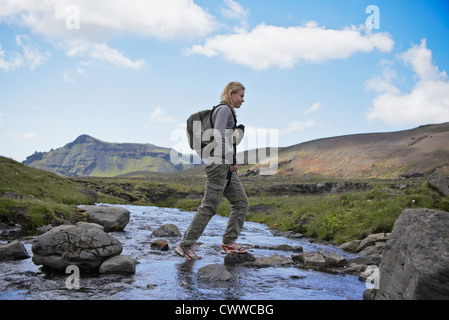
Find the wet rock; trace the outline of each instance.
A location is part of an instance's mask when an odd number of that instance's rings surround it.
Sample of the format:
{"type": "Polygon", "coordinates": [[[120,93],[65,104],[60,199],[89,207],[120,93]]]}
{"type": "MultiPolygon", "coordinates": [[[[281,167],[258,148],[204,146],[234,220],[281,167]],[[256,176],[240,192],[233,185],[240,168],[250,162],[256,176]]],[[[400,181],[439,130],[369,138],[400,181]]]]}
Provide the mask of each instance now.
{"type": "Polygon", "coordinates": [[[30,258],[30,256],[22,243],[18,241],[12,241],[12,242],[5,244],[0,244],[0,261],[11,260],[25,259],[30,258]]]}
{"type": "Polygon", "coordinates": [[[211,281],[230,281],[234,279],[233,275],[228,271],[227,271],[225,266],[220,264],[211,264],[200,268],[197,273],[197,276],[201,279],[211,281]]]}
{"type": "Polygon", "coordinates": [[[77,222],[75,225],[80,227],[89,228],[96,228],[101,230],[104,231],[104,227],[96,223],[81,222],[77,222]]]}
{"type": "Polygon", "coordinates": [[[299,252],[303,252],[303,248],[301,245],[291,246],[286,244],[283,244],[275,246],[270,246],[269,249],[272,250],[286,251],[299,252]]]}
{"type": "Polygon", "coordinates": [[[46,233],[36,237],[32,244],[33,262],[37,265],[42,265],[57,270],[65,270],[68,265],[75,265],[84,270],[90,270],[97,269],[103,261],[109,258],[120,254],[122,250],[122,245],[117,239],[97,228],[87,228],[71,225],[64,225],[54,228],[46,233]]]}
{"type": "Polygon", "coordinates": [[[156,250],[164,251],[168,251],[169,249],[169,245],[167,241],[163,239],[157,239],[151,243],[151,249],[156,250]]]}
{"type": "Polygon", "coordinates": [[[256,249],[257,249],[276,250],[281,251],[303,252],[303,248],[301,245],[291,246],[286,244],[282,244],[280,245],[266,246],[260,245],[256,245],[252,246],[256,249]]]}
{"type": "Polygon", "coordinates": [[[50,224],[37,228],[37,232],[38,231],[42,233],[45,233],[49,231],[53,228],[62,225],[72,225],[72,223],[71,222],[66,220],[55,219],[51,221],[50,224]]]}
{"type": "Polygon", "coordinates": [[[21,233],[23,228],[22,227],[20,224],[9,223],[9,224],[0,223],[0,236],[13,236],[18,234],[21,233]]]}
{"type": "Polygon", "coordinates": [[[275,228],[274,228],[269,231],[275,236],[284,237],[285,237],[293,239],[299,239],[304,237],[305,236],[301,233],[296,233],[292,231],[286,231],[282,232],[275,228]]]}
{"type": "Polygon", "coordinates": [[[338,247],[343,250],[351,253],[355,253],[361,242],[361,240],[354,240],[356,241],[351,241],[344,243],[343,244],[338,247]]]}
{"type": "Polygon", "coordinates": [[[325,263],[326,268],[337,268],[346,266],[347,262],[347,260],[343,257],[338,255],[334,252],[333,251],[331,252],[320,252],[324,257],[325,261],[326,259],[326,265],[325,263]]]}
{"type": "Polygon", "coordinates": [[[227,264],[238,264],[252,262],[256,261],[256,259],[251,253],[247,252],[243,253],[231,253],[226,255],[224,259],[224,263],[227,264]]]}
{"type": "Polygon", "coordinates": [[[348,262],[346,266],[344,268],[340,268],[334,271],[344,274],[359,275],[366,270],[367,266],[368,265],[354,263],[352,262],[348,262]]]}
{"type": "Polygon", "coordinates": [[[380,266],[380,287],[375,299],[400,300],[449,299],[449,212],[426,209],[405,209],[395,223],[392,232],[384,249],[380,266]]]}
{"type": "Polygon", "coordinates": [[[278,255],[272,255],[274,256],[260,257],[256,258],[256,259],[253,264],[254,266],[261,267],[266,267],[283,266],[287,266],[293,264],[293,260],[289,257],[278,255]]]}
{"type": "Polygon", "coordinates": [[[96,223],[104,227],[104,232],[119,231],[124,229],[128,223],[130,219],[130,212],[124,208],[111,206],[106,206],[102,205],[98,206],[93,205],[91,206],[86,205],[78,207],[87,212],[88,216],[88,222],[96,223]]]}
{"type": "Polygon", "coordinates": [[[332,251],[326,252],[320,251],[318,252],[305,252],[298,255],[292,255],[292,259],[298,267],[314,269],[314,270],[326,272],[335,272],[342,273],[357,274],[364,270],[355,269],[356,263],[349,270],[347,267],[349,262],[343,257],[338,255],[332,251]]]}
{"type": "Polygon", "coordinates": [[[326,265],[326,260],[323,254],[316,252],[305,252],[298,255],[293,255],[292,258],[293,261],[300,264],[301,266],[305,268],[320,269],[324,269],[326,265]]]}
{"type": "Polygon", "coordinates": [[[151,237],[181,237],[181,234],[178,228],[173,224],[164,224],[156,230],[151,234],[151,237]]]}
{"type": "Polygon", "coordinates": [[[381,258],[383,250],[385,246],[386,242],[378,242],[374,244],[374,245],[366,247],[366,248],[359,252],[357,253],[360,254],[362,256],[377,256],[380,258],[381,258]]]}
{"type": "Polygon", "coordinates": [[[136,267],[136,262],[134,258],[128,255],[118,255],[120,256],[115,256],[104,261],[99,268],[99,272],[102,274],[112,274],[110,273],[119,274],[134,274],[136,267]]]}
{"type": "Polygon", "coordinates": [[[387,241],[389,240],[390,233],[378,233],[369,235],[363,240],[358,240],[345,243],[340,246],[341,249],[352,253],[357,253],[362,257],[366,257],[365,261],[361,262],[357,262],[353,259],[348,263],[355,263],[365,265],[379,265],[381,260],[383,251],[387,241]]]}
{"type": "Polygon", "coordinates": [[[361,265],[374,265],[379,266],[381,262],[381,257],[379,256],[375,256],[371,255],[373,256],[362,256],[350,259],[347,260],[348,264],[353,263],[361,265]]]}
{"type": "Polygon", "coordinates": [[[379,233],[375,234],[371,234],[361,241],[355,252],[359,253],[368,247],[373,246],[374,246],[379,243],[385,243],[388,239],[390,233],[379,233]]]}

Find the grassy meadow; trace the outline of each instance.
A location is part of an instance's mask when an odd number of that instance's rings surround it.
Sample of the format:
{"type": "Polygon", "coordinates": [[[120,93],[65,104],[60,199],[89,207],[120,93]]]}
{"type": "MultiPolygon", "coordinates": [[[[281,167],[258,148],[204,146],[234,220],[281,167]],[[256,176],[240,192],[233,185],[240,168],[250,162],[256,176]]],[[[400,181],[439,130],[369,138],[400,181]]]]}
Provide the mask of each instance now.
{"type": "MultiPolygon", "coordinates": [[[[267,191],[267,187],[277,184],[286,186],[301,183],[316,183],[320,181],[299,181],[294,178],[266,177],[240,177],[251,204],[246,220],[262,223],[282,231],[292,231],[302,233],[307,237],[320,239],[337,243],[363,238],[371,233],[390,232],[394,223],[403,210],[409,208],[430,208],[449,211],[449,199],[431,188],[425,178],[398,180],[373,180],[367,181],[371,187],[369,191],[332,192],[310,195],[296,195],[289,192],[273,194],[267,191]]],[[[13,193],[13,197],[0,197],[0,223],[19,223],[28,230],[32,230],[52,222],[67,220],[74,222],[86,219],[76,206],[81,204],[108,203],[158,206],[178,208],[187,211],[195,211],[201,201],[205,179],[204,175],[191,176],[181,173],[160,174],[156,173],[134,178],[64,178],[48,172],[27,167],[10,159],[0,157],[0,194],[13,193]]],[[[226,217],[230,210],[230,203],[223,197],[217,213],[226,217]]]]}
{"type": "MultiPolygon", "coordinates": [[[[372,233],[390,232],[396,220],[403,210],[409,208],[433,208],[449,212],[449,198],[440,196],[438,192],[433,190],[425,180],[420,180],[401,190],[395,184],[388,181],[377,181],[372,183],[373,188],[368,191],[318,194],[319,195],[297,195],[299,196],[261,194],[249,196],[250,208],[246,221],[258,222],[283,231],[292,231],[302,233],[307,237],[339,243],[363,238],[372,233]]],[[[176,207],[186,210],[194,209],[201,201],[183,199],[176,202],[176,207]]],[[[223,198],[219,207],[219,215],[228,216],[230,209],[230,203],[223,198]]]]}

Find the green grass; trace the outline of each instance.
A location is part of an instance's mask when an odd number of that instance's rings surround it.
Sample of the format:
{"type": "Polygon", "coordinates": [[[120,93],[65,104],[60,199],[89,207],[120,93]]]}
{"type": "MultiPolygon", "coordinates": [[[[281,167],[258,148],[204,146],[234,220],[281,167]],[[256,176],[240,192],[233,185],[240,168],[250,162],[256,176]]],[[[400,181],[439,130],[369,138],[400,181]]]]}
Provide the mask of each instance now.
{"type": "MultiPolygon", "coordinates": [[[[250,210],[247,216],[248,221],[258,222],[285,231],[289,230],[302,233],[308,237],[312,237],[339,243],[357,239],[361,239],[372,233],[390,232],[395,222],[404,209],[411,208],[431,208],[449,211],[449,199],[441,196],[429,186],[426,180],[418,180],[410,182],[388,180],[384,181],[372,180],[368,182],[374,187],[370,191],[335,193],[329,193],[317,195],[272,195],[265,192],[266,188],[275,184],[289,184],[302,183],[293,179],[275,178],[251,178],[241,178],[241,180],[250,202],[250,210]],[[407,184],[408,188],[398,190],[396,185],[407,184]],[[254,211],[251,207],[260,209],[254,211]]],[[[91,183],[102,185],[113,194],[128,194],[140,200],[133,203],[139,205],[152,205],[164,207],[173,207],[188,211],[195,211],[200,204],[204,189],[204,178],[191,179],[192,177],[155,175],[147,179],[100,179],[88,178],[91,183]],[[196,197],[174,197],[183,193],[195,192],[196,197]]],[[[218,208],[218,215],[228,216],[230,211],[230,203],[223,197],[218,208]]]]}
{"type": "MultiPolygon", "coordinates": [[[[386,181],[372,180],[368,181],[373,188],[369,191],[359,192],[330,193],[315,195],[273,195],[266,192],[267,188],[276,184],[289,185],[303,182],[290,178],[262,177],[240,178],[249,199],[250,207],[247,217],[248,221],[258,222],[283,231],[289,230],[302,233],[307,236],[339,243],[363,238],[372,233],[390,232],[395,222],[405,208],[427,208],[449,211],[449,197],[443,197],[436,191],[431,188],[425,179],[409,181],[386,181]],[[407,184],[407,188],[400,190],[396,186],[407,184]]],[[[83,189],[94,190],[98,195],[98,202],[120,204],[148,205],[177,208],[188,211],[195,211],[200,204],[204,189],[205,178],[200,176],[194,177],[182,174],[150,174],[143,178],[85,178],[67,179],[48,172],[27,167],[12,160],[0,157],[0,193],[13,192],[20,195],[20,200],[0,197],[0,222],[10,222],[19,223],[32,230],[56,220],[67,220],[72,221],[84,218],[76,208],[76,205],[93,203],[93,199],[83,193],[83,189]]],[[[230,210],[230,203],[223,197],[218,208],[218,214],[228,217],[230,210]]]]}
{"type": "Polygon", "coordinates": [[[19,223],[24,226],[26,230],[33,230],[49,223],[55,220],[67,220],[72,221],[80,217],[76,205],[83,204],[93,204],[93,199],[82,193],[83,186],[75,182],[48,172],[31,168],[23,165],[10,159],[0,157],[0,193],[12,192],[20,197],[20,199],[12,199],[5,197],[0,198],[0,222],[7,223],[19,223]]]}
{"type": "Polygon", "coordinates": [[[409,208],[431,208],[445,211],[449,211],[449,199],[441,196],[425,182],[418,186],[401,190],[394,189],[384,186],[378,186],[368,192],[349,192],[338,194],[332,194],[290,197],[250,197],[250,207],[262,204],[271,208],[266,212],[249,212],[247,220],[263,223],[269,226],[278,228],[282,231],[290,230],[303,233],[307,236],[339,243],[363,238],[372,233],[391,232],[394,223],[403,210],[409,208]]]}
{"type": "Polygon", "coordinates": [[[81,186],[70,180],[45,171],[28,167],[9,159],[0,157],[0,193],[11,192],[17,193],[23,197],[34,198],[43,200],[46,199],[51,199],[56,202],[69,205],[81,203],[89,201],[89,197],[81,193],[81,186]]]}

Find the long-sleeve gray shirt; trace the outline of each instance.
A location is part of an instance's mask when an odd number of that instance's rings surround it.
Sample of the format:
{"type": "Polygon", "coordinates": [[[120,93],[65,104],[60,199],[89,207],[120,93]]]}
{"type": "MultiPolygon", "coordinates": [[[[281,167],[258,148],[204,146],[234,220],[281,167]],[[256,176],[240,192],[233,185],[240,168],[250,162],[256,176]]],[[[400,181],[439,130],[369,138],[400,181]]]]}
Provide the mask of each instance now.
{"type": "MultiPolygon", "coordinates": [[[[215,149],[213,156],[216,157],[221,154],[220,158],[224,158],[228,164],[232,164],[234,157],[233,137],[234,129],[236,125],[234,122],[234,117],[230,108],[226,105],[219,105],[214,111],[212,115],[212,119],[214,126],[215,131],[214,136],[215,144],[217,149],[221,145],[221,148],[220,150],[215,149]],[[219,143],[221,140],[221,144],[219,143]]],[[[243,137],[243,131],[241,134],[239,131],[239,139],[237,139],[236,144],[240,143],[240,142],[243,137]]]]}

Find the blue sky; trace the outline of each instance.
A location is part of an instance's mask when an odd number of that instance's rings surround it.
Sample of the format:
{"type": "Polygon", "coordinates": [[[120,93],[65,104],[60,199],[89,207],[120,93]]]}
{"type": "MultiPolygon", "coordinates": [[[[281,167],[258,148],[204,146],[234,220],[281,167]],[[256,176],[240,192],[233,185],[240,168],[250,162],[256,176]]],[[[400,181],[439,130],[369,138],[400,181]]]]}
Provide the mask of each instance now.
{"type": "Polygon", "coordinates": [[[191,113],[217,104],[223,87],[230,81],[241,81],[246,87],[245,103],[238,112],[238,121],[247,127],[247,140],[239,149],[259,147],[272,142],[282,147],[314,139],[347,134],[403,130],[425,124],[449,121],[449,1],[383,1],[341,0],[337,1],[199,0],[98,0],[94,1],[82,0],[0,0],[0,155],[22,161],[36,151],[47,151],[61,147],[83,134],[88,134],[104,141],[146,143],[188,151],[182,141],[186,119],[191,113]],[[276,139],[264,139],[263,132],[278,132],[276,139]]]}

